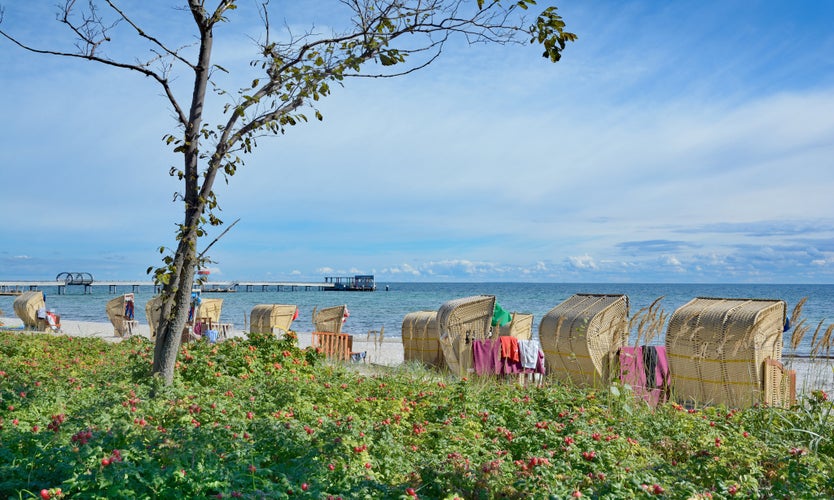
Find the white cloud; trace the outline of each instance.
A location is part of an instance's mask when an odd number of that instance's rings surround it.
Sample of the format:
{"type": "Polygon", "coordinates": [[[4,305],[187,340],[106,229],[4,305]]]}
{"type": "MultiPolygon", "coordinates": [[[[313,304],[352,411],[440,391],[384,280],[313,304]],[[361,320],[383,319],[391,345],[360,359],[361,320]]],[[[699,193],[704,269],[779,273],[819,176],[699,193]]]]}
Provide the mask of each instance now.
{"type": "Polygon", "coordinates": [[[586,254],[582,256],[573,256],[569,257],[569,261],[572,266],[578,269],[596,269],[597,267],[592,257],[586,254]]]}

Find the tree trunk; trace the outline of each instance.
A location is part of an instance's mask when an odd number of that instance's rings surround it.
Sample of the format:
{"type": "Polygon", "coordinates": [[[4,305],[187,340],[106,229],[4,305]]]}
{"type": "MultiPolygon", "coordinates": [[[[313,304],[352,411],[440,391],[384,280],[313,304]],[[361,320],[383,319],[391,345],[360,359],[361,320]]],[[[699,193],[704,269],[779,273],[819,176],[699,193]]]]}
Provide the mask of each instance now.
{"type": "MultiPolygon", "coordinates": [[[[182,335],[186,323],[191,301],[191,292],[194,280],[194,273],[196,269],[196,236],[186,236],[180,242],[175,259],[175,269],[171,281],[163,289],[163,301],[159,324],[154,351],[153,374],[163,377],[166,385],[172,384],[177,356],[181,345],[182,335]]],[[[190,231],[188,235],[194,235],[195,231],[190,231]]]]}
{"type": "Polygon", "coordinates": [[[200,131],[208,81],[213,40],[213,22],[207,17],[200,1],[189,0],[189,4],[200,33],[200,45],[198,62],[194,67],[195,76],[190,111],[184,134],[184,172],[185,190],[183,194],[185,209],[184,223],[180,230],[180,239],[170,271],[170,280],[163,288],[163,303],[154,352],[153,375],[162,376],[167,386],[173,382],[176,360],[182,340],[182,336],[191,302],[191,292],[198,263],[196,246],[207,193],[211,192],[217,166],[217,155],[212,158],[202,186],[199,182],[200,131]]]}

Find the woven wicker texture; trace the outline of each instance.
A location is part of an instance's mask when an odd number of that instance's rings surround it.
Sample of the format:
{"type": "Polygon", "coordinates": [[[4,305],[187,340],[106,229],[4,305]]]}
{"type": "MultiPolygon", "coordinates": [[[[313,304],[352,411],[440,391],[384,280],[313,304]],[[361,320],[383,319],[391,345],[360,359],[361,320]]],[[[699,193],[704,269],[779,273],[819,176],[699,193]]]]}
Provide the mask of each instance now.
{"type": "Polygon", "coordinates": [[[162,300],[160,296],[155,296],[147,301],[145,308],[146,317],[149,327],[151,340],[154,340],[156,335],[156,331],[160,323],[162,300]]]}
{"type": "Polygon", "coordinates": [[[295,314],[297,310],[297,305],[267,304],[260,304],[253,307],[250,314],[250,333],[273,333],[276,328],[284,332],[289,331],[295,314]]]}
{"type": "Polygon", "coordinates": [[[13,303],[13,308],[16,314],[23,322],[24,328],[42,330],[46,329],[46,322],[42,320],[38,321],[37,311],[45,306],[44,294],[40,291],[29,291],[23,293],[16,298],[13,303]]]}
{"type": "Polygon", "coordinates": [[[490,336],[491,321],[494,310],[495,296],[489,295],[481,295],[451,300],[442,304],[437,313],[437,318],[439,333],[439,340],[446,364],[450,371],[460,377],[464,377],[473,371],[473,363],[471,341],[477,339],[482,339],[490,336]]]}
{"type": "Polygon", "coordinates": [[[670,318],[666,336],[666,344],[673,386],[672,394],[675,399],[686,404],[724,404],[731,407],[748,407],[764,401],[764,363],[767,358],[780,361],[782,349],[782,336],[786,310],[785,302],[777,300],[707,298],[700,297],[692,300],[675,311],[670,318]]]}
{"type": "Polygon", "coordinates": [[[796,402],[796,370],[787,370],[781,362],[768,358],[764,364],[764,402],[772,406],[777,406],[790,407],[796,402]]]}
{"type": "Polygon", "coordinates": [[[575,294],[551,310],[542,318],[539,328],[540,342],[552,377],[559,380],[569,382],[579,386],[596,386],[608,383],[611,376],[609,368],[612,358],[620,347],[625,345],[627,338],[628,298],[624,295],[594,294],[575,294]]]}
{"type": "Polygon", "coordinates": [[[219,298],[202,298],[198,307],[196,316],[202,320],[208,320],[211,325],[219,324],[222,310],[223,299],[219,298]]]}
{"type": "Polygon", "coordinates": [[[346,305],[340,305],[317,310],[314,308],[312,319],[315,331],[322,332],[341,333],[341,329],[343,324],[346,309],[346,305]]]}
{"type": "Polygon", "coordinates": [[[506,325],[498,327],[498,331],[497,332],[499,336],[511,336],[521,340],[532,340],[532,334],[533,314],[515,313],[512,313],[512,321],[506,325]]]}
{"type": "Polygon", "coordinates": [[[437,321],[437,311],[416,311],[405,315],[402,325],[402,338],[405,361],[418,361],[428,366],[441,368],[445,364],[439,341],[439,329],[437,321]]]}
{"type": "Polygon", "coordinates": [[[126,316],[126,306],[130,303],[134,302],[134,294],[130,293],[115,297],[106,303],[106,313],[114,328],[114,333],[116,336],[123,337],[129,333],[130,329],[128,321],[132,319],[126,316]]]}

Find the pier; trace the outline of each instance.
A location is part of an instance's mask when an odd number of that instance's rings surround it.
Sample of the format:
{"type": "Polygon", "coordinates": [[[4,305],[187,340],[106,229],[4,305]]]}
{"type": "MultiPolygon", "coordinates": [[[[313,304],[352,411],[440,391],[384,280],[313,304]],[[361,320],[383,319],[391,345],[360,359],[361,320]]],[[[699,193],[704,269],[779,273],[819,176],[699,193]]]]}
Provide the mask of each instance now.
{"type": "MultiPolygon", "coordinates": [[[[36,291],[46,287],[57,287],[57,294],[64,295],[68,286],[74,286],[83,287],[84,294],[91,294],[93,287],[107,287],[110,294],[117,294],[119,289],[123,290],[128,289],[134,293],[138,293],[140,287],[154,287],[155,293],[160,293],[162,286],[149,281],[99,281],[91,280],[80,283],[69,283],[65,281],[19,280],[0,281],[0,295],[17,295],[25,291],[36,291]]],[[[252,292],[258,291],[263,292],[271,291],[322,290],[335,289],[335,284],[331,282],[250,281],[214,281],[210,283],[203,283],[202,290],[206,293],[235,292],[239,291],[252,292]]]]}

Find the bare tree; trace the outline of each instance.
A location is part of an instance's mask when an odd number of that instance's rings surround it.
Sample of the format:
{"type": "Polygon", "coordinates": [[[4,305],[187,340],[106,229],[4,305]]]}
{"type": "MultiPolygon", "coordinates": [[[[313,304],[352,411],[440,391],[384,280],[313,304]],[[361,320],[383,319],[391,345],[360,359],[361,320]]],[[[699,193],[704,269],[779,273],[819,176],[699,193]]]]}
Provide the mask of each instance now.
{"type": "MultiPolygon", "coordinates": [[[[138,25],[131,14],[114,0],[90,0],[80,8],[75,0],[64,0],[58,7],[58,22],[70,31],[75,41],[73,49],[40,48],[25,42],[2,28],[0,34],[19,47],[34,53],[81,59],[132,71],[154,80],[159,85],[176,119],[177,131],[163,138],[182,158],[182,168],[173,167],[169,173],[183,182],[183,192],[174,198],[184,202],[184,216],[176,235],[176,249],[163,257],[163,266],[147,269],[162,286],[163,305],[156,338],[153,372],[170,384],[189,308],[195,271],[203,261],[196,249],[198,239],[205,235],[205,225],[223,224],[216,215],[217,203],[213,188],[217,175],[232,176],[243,163],[240,154],[253,152],[258,136],[284,133],[287,127],[307,121],[305,110],[322,119],[315,102],[330,93],[330,85],[352,77],[392,77],[405,75],[429,65],[440,56],[451,37],[461,37],[469,43],[515,44],[532,43],[544,48],[544,57],[556,63],[567,42],[575,40],[552,5],[528,20],[525,16],[535,0],[341,0],[333,3],[351,14],[349,25],[343,32],[318,33],[313,29],[296,36],[287,28],[276,40],[271,29],[269,0],[256,4],[264,27],[260,40],[254,40],[251,84],[232,93],[217,87],[215,73],[227,70],[212,64],[215,31],[238,6],[237,0],[217,0],[214,9],[206,8],[206,0],[182,0],[196,27],[196,55],[193,47],[177,47],[138,25]],[[115,59],[104,50],[118,36],[132,36],[145,43],[150,52],[136,59],[115,59]],[[206,94],[210,87],[225,99],[221,121],[213,126],[205,121],[206,94]],[[176,94],[175,77],[193,76],[188,93],[176,94]]],[[[0,9],[0,28],[4,16],[0,9]]]]}

